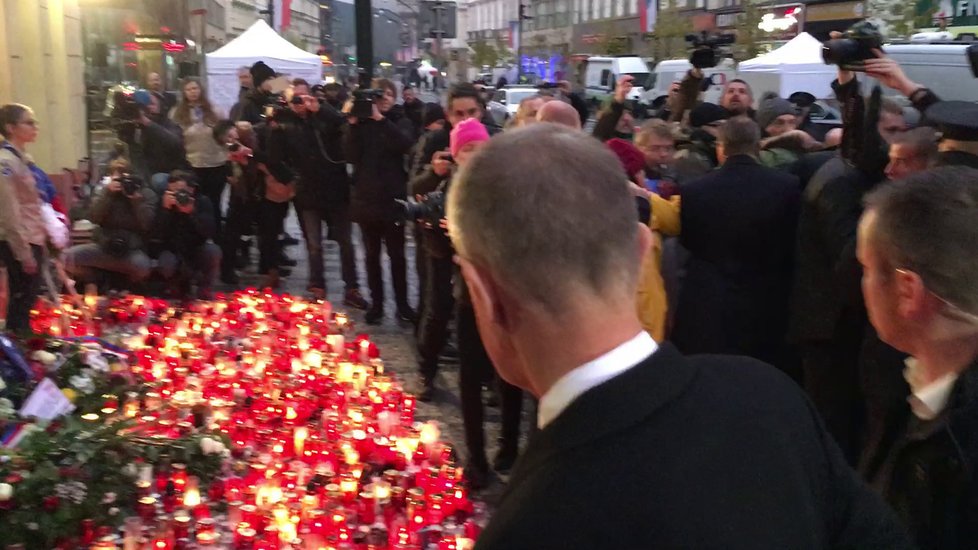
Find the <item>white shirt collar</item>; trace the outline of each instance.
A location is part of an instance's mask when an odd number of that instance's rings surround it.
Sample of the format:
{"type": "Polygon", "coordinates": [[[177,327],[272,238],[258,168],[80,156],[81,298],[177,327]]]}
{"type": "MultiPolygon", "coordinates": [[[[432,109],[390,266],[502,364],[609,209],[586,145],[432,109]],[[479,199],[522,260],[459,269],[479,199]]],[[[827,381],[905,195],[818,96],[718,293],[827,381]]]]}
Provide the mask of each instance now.
{"type": "Polygon", "coordinates": [[[553,421],[575,400],[581,395],[632,368],[654,353],[658,350],[658,345],[647,332],[643,331],[633,338],[598,358],[574,369],[563,376],[540,398],[538,414],[538,427],[542,429],[553,421]]]}
{"type": "Polygon", "coordinates": [[[951,392],[958,377],[958,373],[950,372],[929,383],[923,383],[920,379],[920,368],[916,359],[911,357],[905,360],[906,367],[904,371],[904,377],[908,383],[912,393],[907,399],[913,413],[922,420],[932,420],[941,414],[947,406],[951,392]]]}

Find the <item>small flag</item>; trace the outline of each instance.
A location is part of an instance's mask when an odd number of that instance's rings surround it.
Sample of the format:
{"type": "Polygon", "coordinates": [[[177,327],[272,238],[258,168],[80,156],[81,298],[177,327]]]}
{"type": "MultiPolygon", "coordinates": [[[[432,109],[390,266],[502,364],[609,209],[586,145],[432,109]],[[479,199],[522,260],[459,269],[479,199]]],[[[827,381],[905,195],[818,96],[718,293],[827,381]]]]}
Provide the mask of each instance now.
{"type": "Polygon", "coordinates": [[[291,0],[274,0],[274,17],[273,26],[275,30],[281,33],[288,29],[291,23],[291,0]]]}

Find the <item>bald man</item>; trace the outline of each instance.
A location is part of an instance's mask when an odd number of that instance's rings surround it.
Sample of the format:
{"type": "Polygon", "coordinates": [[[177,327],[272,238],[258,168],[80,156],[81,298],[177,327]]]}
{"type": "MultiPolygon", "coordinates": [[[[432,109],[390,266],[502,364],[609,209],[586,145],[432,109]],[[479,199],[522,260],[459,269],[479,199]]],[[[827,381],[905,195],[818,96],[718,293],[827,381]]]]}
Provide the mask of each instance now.
{"type": "Polygon", "coordinates": [[[549,101],[542,106],[537,113],[537,122],[550,122],[569,127],[578,130],[582,129],[579,114],[571,105],[562,101],[549,101]]]}

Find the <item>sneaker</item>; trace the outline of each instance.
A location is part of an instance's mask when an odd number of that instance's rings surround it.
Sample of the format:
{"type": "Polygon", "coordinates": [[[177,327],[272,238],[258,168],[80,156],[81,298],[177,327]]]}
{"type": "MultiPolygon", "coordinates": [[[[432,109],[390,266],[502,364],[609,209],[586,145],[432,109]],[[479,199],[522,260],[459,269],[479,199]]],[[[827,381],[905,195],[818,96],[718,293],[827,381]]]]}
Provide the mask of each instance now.
{"type": "Polygon", "coordinates": [[[368,302],[364,298],[359,290],[360,289],[348,289],[345,294],[344,305],[361,310],[366,310],[369,306],[368,302]]]}
{"type": "Polygon", "coordinates": [[[365,314],[365,322],[369,325],[378,325],[382,323],[384,316],[384,312],[382,307],[373,307],[365,314]]]}

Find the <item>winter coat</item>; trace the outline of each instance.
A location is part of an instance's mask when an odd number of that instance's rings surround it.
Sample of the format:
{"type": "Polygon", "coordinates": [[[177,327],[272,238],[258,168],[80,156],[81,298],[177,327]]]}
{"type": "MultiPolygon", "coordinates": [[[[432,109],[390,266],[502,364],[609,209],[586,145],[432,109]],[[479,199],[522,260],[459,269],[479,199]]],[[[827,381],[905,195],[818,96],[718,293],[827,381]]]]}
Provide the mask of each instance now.
{"type": "Polygon", "coordinates": [[[678,195],[668,200],[654,193],[650,196],[651,218],[648,225],[654,233],[653,248],[643,261],[637,295],[638,314],[644,328],[656,341],[661,342],[665,337],[666,319],[669,306],[664,282],[661,270],[662,252],[662,243],[660,235],[675,236],[680,233],[680,204],[678,195]]]}
{"type": "Polygon", "coordinates": [[[347,158],[354,166],[354,186],[351,203],[351,219],[359,223],[393,223],[401,220],[403,208],[395,201],[406,199],[407,173],[405,167],[405,156],[412,146],[411,123],[404,116],[400,106],[394,106],[381,120],[365,119],[349,125],[345,130],[343,146],[347,158]]]}

